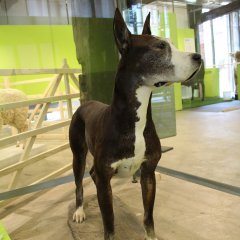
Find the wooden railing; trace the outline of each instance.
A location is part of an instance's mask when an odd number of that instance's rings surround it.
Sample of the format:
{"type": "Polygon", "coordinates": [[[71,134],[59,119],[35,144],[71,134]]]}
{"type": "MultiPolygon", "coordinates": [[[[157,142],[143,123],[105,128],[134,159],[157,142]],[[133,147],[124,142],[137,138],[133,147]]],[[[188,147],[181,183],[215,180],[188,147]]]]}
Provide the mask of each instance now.
{"type": "MultiPolygon", "coordinates": [[[[29,121],[34,123],[29,131],[12,136],[10,136],[0,139],[0,154],[2,149],[10,144],[14,144],[18,141],[24,140],[26,141],[24,149],[23,149],[17,162],[4,168],[0,169],[0,181],[3,176],[13,174],[9,179],[8,190],[15,189],[21,174],[24,168],[34,163],[68,148],[69,146],[68,139],[64,143],[58,146],[36,155],[30,156],[31,151],[38,135],[57,129],[69,126],[73,112],[72,99],[77,98],[79,99],[79,84],[76,76],[74,75],[81,73],[81,69],[70,69],[65,59],[62,69],[4,69],[0,70],[0,76],[27,75],[54,74],[55,76],[49,83],[45,91],[40,99],[33,99],[26,101],[16,102],[12,103],[0,104],[0,111],[8,109],[12,109],[20,107],[34,105],[35,107],[29,117],[29,121]],[[67,118],[62,117],[61,121],[47,126],[43,125],[45,116],[49,109],[50,104],[54,102],[61,102],[64,101],[67,103],[66,112],[67,118]],[[64,86],[65,94],[61,95],[55,96],[58,91],[61,81],[64,81],[64,86]]],[[[69,163],[59,169],[57,169],[49,174],[34,181],[30,185],[38,183],[55,177],[70,169],[72,164],[69,163]]],[[[33,85],[35,80],[30,80],[33,85]]],[[[36,82],[40,82],[39,78],[36,82]]],[[[27,80],[25,84],[29,83],[27,80]]]]}

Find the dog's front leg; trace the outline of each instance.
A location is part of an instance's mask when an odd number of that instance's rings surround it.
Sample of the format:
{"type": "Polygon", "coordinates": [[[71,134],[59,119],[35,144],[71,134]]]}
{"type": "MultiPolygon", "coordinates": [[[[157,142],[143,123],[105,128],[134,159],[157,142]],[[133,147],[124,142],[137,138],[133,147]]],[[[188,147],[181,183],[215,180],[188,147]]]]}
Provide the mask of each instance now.
{"type": "Polygon", "coordinates": [[[101,211],[104,228],[104,240],[114,240],[114,217],[112,201],[112,191],[110,183],[111,177],[105,175],[101,173],[101,175],[100,175],[95,172],[95,182],[97,190],[97,193],[99,205],[101,211]]]}
{"type": "Polygon", "coordinates": [[[154,202],[155,200],[156,186],[155,174],[153,169],[148,167],[146,163],[143,163],[141,170],[141,182],[142,194],[144,210],[144,225],[146,233],[145,240],[158,240],[155,236],[154,225],[153,214],[154,202]]]}

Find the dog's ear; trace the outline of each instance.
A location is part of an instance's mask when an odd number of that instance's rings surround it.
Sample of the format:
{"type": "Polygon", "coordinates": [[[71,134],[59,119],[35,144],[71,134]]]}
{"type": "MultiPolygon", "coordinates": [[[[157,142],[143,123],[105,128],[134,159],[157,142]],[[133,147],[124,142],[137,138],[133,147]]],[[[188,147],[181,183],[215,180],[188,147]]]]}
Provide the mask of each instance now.
{"type": "Polygon", "coordinates": [[[151,35],[150,22],[150,11],[146,18],[143,29],[142,34],[151,35]]]}
{"type": "Polygon", "coordinates": [[[122,54],[127,51],[131,34],[127,27],[121,14],[118,8],[117,8],[115,12],[113,24],[113,30],[116,44],[120,53],[122,54]]]}

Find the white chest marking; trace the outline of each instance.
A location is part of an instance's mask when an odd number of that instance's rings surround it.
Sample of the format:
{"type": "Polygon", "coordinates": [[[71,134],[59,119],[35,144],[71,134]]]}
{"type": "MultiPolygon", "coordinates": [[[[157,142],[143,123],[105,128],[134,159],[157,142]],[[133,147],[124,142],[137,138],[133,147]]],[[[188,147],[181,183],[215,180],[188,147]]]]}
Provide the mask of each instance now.
{"type": "Polygon", "coordinates": [[[146,123],[147,111],[149,100],[150,95],[152,90],[150,87],[145,86],[141,86],[136,90],[136,94],[137,100],[141,104],[137,110],[137,115],[139,119],[140,120],[135,123],[135,142],[134,144],[135,148],[134,153],[134,157],[130,158],[122,159],[110,165],[114,170],[118,170],[117,176],[122,177],[128,177],[133,175],[139,168],[142,163],[145,159],[145,152],[146,148],[145,141],[143,134],[143,132],[145,128],[146,123]]]}

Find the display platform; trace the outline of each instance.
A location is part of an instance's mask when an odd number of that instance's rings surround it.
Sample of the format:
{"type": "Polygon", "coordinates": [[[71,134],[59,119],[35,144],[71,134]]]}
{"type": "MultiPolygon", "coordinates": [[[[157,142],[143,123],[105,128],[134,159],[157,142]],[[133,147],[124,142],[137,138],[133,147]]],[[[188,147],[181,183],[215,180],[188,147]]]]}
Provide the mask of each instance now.
{"type": "MultiPolygon", "coordinates": [[[[79,224],[75,222],[73,222],[72,217],[75,210],[75,203],[72,202],[69,206],[68,224],[72,233],[74,240],[104,239],[103,234],[103,227],[102,220],[96,194],[91,196],[86,197],[84,201],[86,219],[83,223],[79,224]]],[[[118,240],[128,239],[135,240],[144,239],[144,234],[143,223],[138,220],[136,216],[133,212],[127,205],[123,203],[121,199],[115,196],[114,195],[113,200],[115,220],[115,239],[118,240]]]]}

